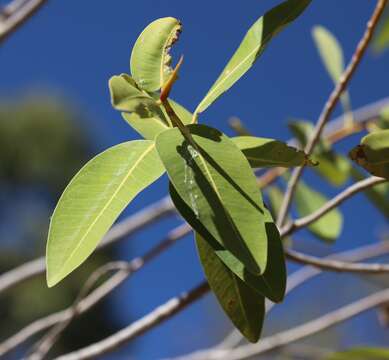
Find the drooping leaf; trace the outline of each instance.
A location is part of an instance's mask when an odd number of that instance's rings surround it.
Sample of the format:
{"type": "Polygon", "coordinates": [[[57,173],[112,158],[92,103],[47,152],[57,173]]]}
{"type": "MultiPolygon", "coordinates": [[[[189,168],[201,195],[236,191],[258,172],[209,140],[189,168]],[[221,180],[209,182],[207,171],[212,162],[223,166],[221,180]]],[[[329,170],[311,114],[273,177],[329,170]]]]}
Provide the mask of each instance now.
{"type": "MultiPolygon", "coordinates": [[[[159,111],[152,114],[144,114],[134,113],[130,114],[126,113],[122,113],[123,119],[141,135],[146,139],[152,140],[156,138],[159,134],[169,128],[168,124],[167,115],[163,109],[159,109],[159,111]]],[[[192,118],[192,114],[186,109],[182,106],[169,98],[169,102],[178,116],[185,125],[191,123],[192,118]]]]}
{"type": "MultiPolygon", "coordinates": [[[[317,174],[333,185],[338,187],[344,184],[350,178],[351,164],[344,156],[337,154],[331,149],[331,145],[325,139],[321,139],[315,149],[312,156],[314,161],[318,163],[313,169],[317,174]]],[[[289,128],[300,144],[301,148],[305,147],[314,129],[313,123],[303,120],[296,120],[288,123],[289,128]]]]}
{"type": "Polygon", "coordinates": [[[148,114],[152,115],[155,111],[158,111],[158,106],[155,100],[148,94],[140,90],[132,78],[126,74],[123,74],[111,77],[109,81],[109,87],[111,98],[111,104],[116,110],[124,112],[135,112],[141,114],[148,114]]]}
{"type": "Polygon", "coordinates": [[[373,175],[385,178],[389,180],[389,129],[387,130],[382,130],[374,132],[363,137],[360,144],[350,151],[350,158],[373,175]]]}
{"type": "Polygon", "coordinates": [[[247,136],[240,136],[232,138],[233,141],[243,153],[252,167],[256,168],[263,167],[272,167],[276,166],[281,167],[291,167],[300,166],[310,162],[304,152],[279,141],[272,139],[247,136]]]}
{"type": "Polygon", "coordinates": [[[325,358],[325,360],[389,360],[389,349],[385,348],[355,348],[350,350],[334,353],[325,358]]]}
{"type": "Polygon", "coordinates": [[[248,71],[265,49],[270,40],[290,23],[294,21],[306,8],[310,4],[311,0],[288,0],[273,8],[257,20],[248,31],[238,48],[220,75],[207,94],[197,107],[194,113],[195,118],[200,113],[207,109],[216,99],[230,88],[248,71]]]}
{"type": "MultiPolygon", "coordinates": [[[[367,189],[363,192],[366,196],[381,213],[389,220],[389,183],[383,183],[367,189]]],[[[354,168],[353,167],[351,173],[354,180],[359,181],[364,179],[365,177],[361,172],[354,168]]]]}
{"type": "MultiPolygon", "coordinates": [[[[338,238],[342,230],[343,216],[337,208],[329,212],[313,223],[308,226],[308,230],[321,239],[328,242],[333,242],[338,238]]],[[[323,206],[328,200],[325,196],[309,187],[304,182],[300,181],[296,190],[295,197],[296,207],[299,214],[302,217],[309,215],[323,206]]]]}
{"type": "MultiPolygon", "coordinates": [[[[345,68],[343,51],[340,44],[336,38],[329,30],[322,26],[314,26],[312,33],[313,37],[320,56],[326,69],[335,85],[338,83],[345,68]]],[[[344,91],[341,97],[342,105],[346,114],[351,111],[351,103],[349,93],[346,91],[344,91]]]]}
{"type": "Polygon", "coordinates": [[[180,197],[172,184],[170,184],[170,194],[173,202],[178,211],[197,233],[201,234],[201,238],[208,242],[209,245],[222,262],[237,276],[254,290],[274,302],[278,302],[282,301],[285,294],[286,286],[286,268],[283,249],[279,233],[268,210],[265,207],[265,223],[268,242],[268,263],[265,271],[263,275],[255,275],[245,269],[244,265],[230,252],[221,246],[205,228],[199,221],[192,210],[180,197]]]}
{"type": "Polygon", "coordinates": [[[47,282],[49,286],[54,286],[83,262],[91,254],[107,231],[130,201],[141,191],[157,179],[164,173],[164,169],[156,151],[154,141],[138,140],[120,144],[111,148],[100,154],[87,163],[76,175],[69,184],[62,195],[55,209],[51,220],[48,238],[46,255],[47,267],[47,282]]]}
{"type": "Polygon", "coordinates": [[[131,74],[140,88],[150,92],[159,90],[164,84],[172,73],[170,49],[177,40],[181,30],[181,24],[177,19],[170,17],[166,17],[155,20],[145,28],[138,38],[133,48],[130,61],[131,74]]]}
{"type": "Polygon", "coordinates": [[[247,285],[229,269],[225,266],[221,260],[217,257],[212,248],[199,234],[196,234],[196,241],[200,260],[202,264],[206,277],[211,288],[223,309],[233,323],[245,337],[249,342],[257,342],[261,332],[265,314],[265,301],[264,297],[247,285]]]}
{"type": "Polygon", "coordinates": [[[247,269],[255,274],[263,273],[266,267],[267,251],[267,242],[264,215],[264,208],[261,195],[256,183],[256,179],[247,161],[242,153],[237,147],[227,136],[215,129],[202,125],[192,125],[186,126],[197,148],[189,144],[177,128],[170,129],[160,134],[156,140],[157,149],[171,181],[182,199],[192,210],[203,225],[221,245],[232,253],[245,265],[247,269]]]}

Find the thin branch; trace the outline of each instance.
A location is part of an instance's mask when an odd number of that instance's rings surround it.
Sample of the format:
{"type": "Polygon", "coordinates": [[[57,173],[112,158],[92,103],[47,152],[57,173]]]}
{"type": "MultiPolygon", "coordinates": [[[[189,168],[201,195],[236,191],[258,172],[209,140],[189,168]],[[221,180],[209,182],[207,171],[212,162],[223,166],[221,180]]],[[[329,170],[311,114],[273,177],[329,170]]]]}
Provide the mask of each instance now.
{"type": "MultiPolygon", "coordinates": [[[[77,313],[75,316],[79,316],[89,310],[104,299],[108,295],[120,285],[131,275],[143,267],[147,263],[164,252],[178,240],[187,235],[191,230],[188,225],[184,224],[171,231],[163,241],[162,241],[143,256],[134,259],[128,263],[128,267],[119,271],[115,274],[107,281],[94,290],[77,304],[77,313]]],[[[66,322],[74,316],[74,308],[72,307],[42,318],[35,321],[24,328],[0,344],[0,357],[4,355],[35,335],[59,323],[66,322]]]]}
{"type": "MultiPolygon", "coordinates": [[[[144,208],[121,222],[114,225],[106,235],[97,249],[101,249],[107,246],[115,243],[131,235],[144,228],[148,225],[158,220],[175,213],[174,207],[169,197],[166,197],[144,208]]],[[[0,294],[8,289],[21,283],[29,279],[43,274],[45,270],[45,257],[40,257],[17,267],[1,275],[0,276],[0,294]]]]}
{"type": "Polygon", "coordinates": [[[205,281],[188,292],[184,293],[177,297],[171,299],[164,304],[159,306],[147,315],[111,336],[108,337],[101,341],[95,343],[82,349],[56,358],[56,360],[74,360],[93,359],[117,348],[123,344],[170,318],[194,302],[199,299],[209,291],[209,284],[205,281]]]}
{"type": "MultiPolygon", "coordinates": [[[[389,242],[383,242],[370,245],[367,245],[354,249],[327,256],[325,260],[340,260],[350,262],[354,262],[361,261],[381,256],[389,253],[389,242]]],[[[238,344],[242,338],[242,336],[237,330],[233,330],[227,338],[230,342],[222,342],[210,348],[200,350],[173,358],[168,359],[171,360],[196,360],[211,359],[223,349],[223,350],[234,347],[238,344]]],[[[323,273],[323,271],[318,268],[310,266],[305,266],[288,276],[286,295],[313,278],[323,273]]],[[[266,303],[266,312],[269,313],[276,304],[268,301],[266,303]]]]}
{"type": "Polygon", "coordinates": [[[234,349],[230,349],[226,351],[221,350],[207,359],[212,360],[222,359],[225,360],[238,360],[247,358],[261,354],[273,350],[309,336],[354,317],[361,313],[376,307],[389,301],[389,290],[386,289],[356,301],[308,322],[290,329],[262,339],[258,344],[252,345],[245,345],[234,349]]]}
{"type": "MultiPolygon", "coordinates": [[[[360,41],[359,42],[350,62],[341,76],[337,84],[330,95],[320,115],[312,135],[305,148],[306,154],[311,155],[322,134],[323,130],[342,94],[347,87],[359,64],[367,48],[387,2],[387,0],[378,0],[372,15],[367,24],[366,29],[360,41]]],[[[294,170],[288,184],[276,224],[280,227],[284,224],[300,178],[302,175],[305,167],[304,165],[294,170]]]]}
{"type": "Polygon", "coordinates": [[[0,23],[0,42],[4,41],[7,37],[15,31],[26,21],[40,9],[48,0],[13,0],[1,10],[2,16],[0,23]]]}
{"type": "Polygon", "coordinates": [[[329,212],[350,198],[354,195],[371,187],[381,184],[389,181],[379,177],[371,176],[371,177],[364,179],[353,184],[344,190],[336,196],[327,202],[320,208],[314,212],[304,217],[294,221],[286,225],[281,229],[282,238],[298,230],[306,227],[316,221],[329,212]]]}

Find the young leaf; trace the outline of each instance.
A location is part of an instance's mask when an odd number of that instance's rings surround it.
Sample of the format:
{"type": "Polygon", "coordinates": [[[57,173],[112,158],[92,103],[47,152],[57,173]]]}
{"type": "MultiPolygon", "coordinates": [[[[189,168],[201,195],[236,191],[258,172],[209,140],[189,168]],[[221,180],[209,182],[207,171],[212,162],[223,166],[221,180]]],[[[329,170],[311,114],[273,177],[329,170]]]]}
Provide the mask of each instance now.
{"type": "MultiPolygon", "coordinates": [[[[342,215],[338,209],[334,209],[323,216],[318,220],[308,226],[308,230],[321,239],[328,242],[333,242],[338,238],[341,232],[342,228],[343,219],[342,215]]],[[[309,215],[320,208],[322,206],[328,201],[325,196],[307,186],[304,182],[300,181],[295,194],[295,199],[297,210],[301,217],[309,215]]]]}
{"type": "Polygon", "coordinates": [[[375,33],[373,43],[373,49],[378,53],[379,53],[385,50],[389,47],[389,7],[387,6],[385,10],[385,12],[380,21],[379,26],[376,32],[375,33]]]}
{"type": "MultiPolygon", "coordinates": [[[[136,113],[129,114],[127,113],[122,113],[123,119],[141,135],[146,139],[153,140],[162,132],[169,128],[167,121],[167,116],[164,109],[159,109],[159,111],[152,114],[145,114],[144,118],[142,114],[136,113]]],[[[169,99],[170,104],[178,116],[185,125],[191,123],[192,118],[192,114],[182,106],[174,101],[169,99]]]]}
{"type": "Polygon", "coordinates": [[[244,154],[251,166],[255,168],[264,167],[272,167],[276,166],[283,167],[290,167],[301,166],[309,161],[304,152],[295,148],[291,147],[284,143],[276,140],[249,136],[241,136],[232,138],[232,140],[244,154]]]}
{"type": "Polygon", "coordinates": [[[245,265],[247,269],[255,274],[260,274],[265,271],[267,255],[267,242],[264,218],[264,208],[260,192],[257,186],[255,177],[247,161],[242,153],[230,139],[218,130],[202,125],[191,125],[186,127],[197,147],[187,142],[181,132],[176,128],[170,129],[160,134],[156,140],[157,150],[166,169],[170,179],[180,196],[195,214],[203,225],[221,245],[232,253],[245,265]]]}
{"type": "Polygon", "coordinates": [[[105,234],[126,206],[137,194],[157,179],[164,173],[164,169],[156,151],[154,141],[138,140],[117,145],[100,154],[87,163],[76,175],[69,184],[62,195],[55,209],[51,220],[46,251],[47,271],[47,282],[50,287],[55,285],[76,268],[91,254],[105,234]]]}
{"type": "Polygon", "coordinates": [[[133,79],[125,73],[120,75],[111,77],[109,81],[109,87],[112,106],[117,110],[124,112],[135,112],[141,114],[152,114],[156,111],[158,111],[158,106],[155,100],[148,94],[138,89],[133,79]]]}
{"type": "Polygon", "coordinates": [[[199,257],[209,284],[226,314],[246,339],[253,343],[258,341],[261,332],[265,314],[265,298],[248,286],[228,269],[215,254],[211,247],[199,234],[195,234],[199,257]]]}
{"type": "Polygon", "coordinates": [[[207,94],[197,107],[194,114],[195,118],[200,113],[207,109],[216,99],[230,88],[248,71],[265,49],[270,40],[290,23],[294,21],[305,9],[310,4],[311,0],[288,0],[273,8],[257,20],[248,31],[235,53],[207,94]]]}
{"type": "Polygon", "coordinates": [[[172,184],[170,184],[169,189],[172,200],[177,210],[191,226],[209,245],[224,264],[237,276],[254,290],[274,302],[281,302],[284,298],[286,287],[286,269],[283,248],[278,230],[274,223],[269,211],[265,208],[265,223],[268,242],[268,263],[265,271],[263,275],[255,275],[245,269],[244,265],[233,255],[219,244],[197,219],[195,214],[191,209],[180,197],[172,184]]]}
{"type": "Polygon", "coordinates": [[[385,178],[389,180],[389,129],[387,130],[382,130],[374,132],[362,138],[360,145],[351,150],[349,155],[351,159],[364,168],[373,175],[385,178]]]}
{"type": "Polygon", "coordinates": [[[389,349],[383,348],[355,348],[346,351],[334,353],[325,358],[325,360],[389,360],[389,349]]]}
{"type": "Polygon", "coordinates": [[[164,84],[172,73],[171,62],[171,56],[169,52],[172,46],[177,40],[182,28],[181,24],[177,19],[170,17],[166,17],[155,20],[145,28],[138,38],[133,48],[130,61],[131,74],[140,88],[150,92],[159,90],[164,84]]]}

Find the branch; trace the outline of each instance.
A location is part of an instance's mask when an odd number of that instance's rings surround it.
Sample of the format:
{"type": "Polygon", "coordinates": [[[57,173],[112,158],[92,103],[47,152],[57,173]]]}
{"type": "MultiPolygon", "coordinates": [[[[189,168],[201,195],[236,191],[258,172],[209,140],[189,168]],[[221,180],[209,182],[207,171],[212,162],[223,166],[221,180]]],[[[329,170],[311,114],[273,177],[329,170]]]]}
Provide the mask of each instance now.
{"type": "MultiPolygon", "coordinates": [[[[387,0],[378,0],[373,13],[367,24],[366,30],[358,44],[350,62],[340,78],[339,81],[333,90],[320,115],[312,135],[305,148],[305,152],[308,156],[312,154],[313,150],[320,138],[326,124],[329,120],[332,113],[342,94],[346,88],[361,61],[362,58],[368,46],[376,27],[385,7],[387,0]]],[[[285,221],[288,212],[299,180],[304,170],[305,166],[304,165],[295,169],[292,174],[286,190],[282,205],[279,214],[277,221],[277,225],[281,227],[285,221]]]]}
{"type": "Polygon", "coordinates": [[[0,42],[4,41],[6,38],[16,30],[47,2],[47,0],[13,0],[1,10],[0,31],[0,42]]]}
{"type": "MultiPolygon", "coordinates": [[[[389,253],[389,241],[376,244],[363,246],[355,249],[349,250],[328,256],[324,259],[329,260],[339,260],[351,262],[361,261],[381,256],[389,253]]],[[[196,360],[211,359],[218,354],[222,350],[234,347],[234,345],[239,343],[243,336],[236,330],[233,330],[230,335],[228,335],[226,339],[231,340],[231,347],[229,342],[222,342],[214,347],[195,351],[195,352],[169,359],[171,360],[196,360]]],[[[288,276],[286,295],[311,279],[323,273],[323,271],[315,267],[305,266],[288,276]]],[[[269,313],[276,304],[268,301],[266,303],[266,312],[269,313]]]]}
{"type": "Polygon", "coordinates": [[[92,359],[102,355],[113,350],[132,339],[170,318],[194,302],[199,299],[209,291],[208,283],[205,281],[188,292],[184,293],[177,297],[171,299],[164,304],[159,306],[147,315],[125,328],[101,341],[95,343],[80,350],[56,358],[56,360],[75,360],[92,359]]]}
{"type": "MultiPolygon", "coordinates": [[[[152,205],[148,206],[121,222],[114,225],[104,238],[98,247],[100,249],[117,242],[129,236],[134,234],[148,225],[162,218],[170,215],[175,212],[174,207],[169,197],[165,197],[152,205]]],[[[39,275],[43,274],[45,270],[45,257],[40,257],[17,267],[5,273],[0,276],[0,294],[10,288],[17,285],[22,282],[39,275]]]]}
{"type": "Polygon", "coordinates": [[[47,329],[59,323],[63,323],[88,311],[102,300],[120,285],[131,275],[142,268],[145,264],[161,254],[177,241],[182,238],[190,232],[189,226],[184,224],[171,231],[163,241],[162,241],[143,256],[134,259],[128,263],[128,267],[119,271],[115,274],[107,281],[94,290],[87,296],[78,302],[77,307],[77,313],[74,315],[74,306],[37,320],[27,326],[0,344],[0,357],[14,349],[28,339],[42,331],[47,329]]]}
{"type": "Polygon", "coordinates": [[[214,360],[220,359],[227,360],[238,360],[247,358],[267,352],[312,335],[323,330],[349,319],[361,313],[376,307],[389,301],[389,290],[386,289],[349,304],[306,323],[290,329],[262,339],[258,344],[252,345],[245,345],[234,349],[230,349],[226,351],[220,351],[207,359],[214,360]]]}

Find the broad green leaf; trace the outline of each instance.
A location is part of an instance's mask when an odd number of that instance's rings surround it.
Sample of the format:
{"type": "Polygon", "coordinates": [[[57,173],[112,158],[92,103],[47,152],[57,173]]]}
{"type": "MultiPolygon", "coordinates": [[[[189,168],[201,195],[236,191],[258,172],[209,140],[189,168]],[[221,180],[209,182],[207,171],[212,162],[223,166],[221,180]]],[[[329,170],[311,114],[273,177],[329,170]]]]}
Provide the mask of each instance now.
{"type": "MultiPolygon", "coordinates": [[[[159,112],[155,112],[154,114],[145,114],[145,117],[142,117],[142,114],[136,113],[129,114],[127,113],[121,113],[126,122],[132,127],[141,135],[146,139],[152,140],[156,138],[160,133],[168,129],[167,120],[166,121],[167,116],[164,110],[160,108],[159,112]]],[[[184,124],[189,124],[192,119],[192,114],[182,106],[173,100],[169,99],[171,105],[178,116],[184,124]]]]}
{"type": "Polygon", "coordinates": [[[170,129],[160,134],[156,140],[157,150],[166,169],[170,179],[180,196],[191,209],[202,224],[223,247],[230,251],[254,274],[260,274],[265,271],[267,255],[267,242],[264,215],[264,207],[260,191],[257,186],[255,176],[243,154],[227,136],[215,129],[202,125],[189,125],[187,128],[196,144],[196,148],[189,144],[177,128],[170,129]]]}
{"type": "Polygon", "coordinates": [[[256,168],[263,167],[272,167],[276,166],[281,167],[290,167],[301,166],[309,162],[304,152],[279,141],[272,139],[247,136],[241,136],[232,138],[233,141],[243,153],[252,167],[256,168]]]}
{"type": "Polygon", "coordinates": [[[164,84],[172,73],[170,49],[177,39],[181,30],[181,24],[177,19],[170,17],[166,17],[155,20],[145,28],[138,38],[133,48],[130,61],[131,74],[140,88],[150,92],[159,90],[164,84]]]}
{"type": "Polygon", "coordinates": [[[385,348],[355,348],[346,351],[334,353],[325,358],[325,360],[389,360],[389,349],[385,348]]]}
{"type": "MultiPolygon", "coordinates": [[[[366,196],[384,216],[389,220],[389,183],[383,183],[367,189],[363,192],[366,196]]],[[[352,168],[352,172],[351,173],[353,178],[357,181],[363,180],[366,177],[356,169],[352,168]]]]}
{"type": "Polygon", "coordinates": [[[86,260],[123,210],[137,194],[156,180],[164,173],[164,169],[156,151],[154,141],[138,140],[120,144],[109,149],[92,159],[76,174],[63,193],[55,209],[51,220],[48,238],[46,255],[47,267],[47,282],[50,287],[55,285],[86,260]]]}
{"type": "MultiPolygon", "coordinates": [[[[326,69],[335,85],[338,83],[345,68],[343,51],[340,44],[336,38],[329,30],[322,26],[314,26],[312,33],[313,37],[320,56],[326,69]]],[[[341,100],[345,113],[349,113],[351,110],[351,103],[349,94],[346,90],[341,96],[341,100]]]]}
{"type": "MultiPolygon", "coordinates": [[[[315,149],[312,156],[314,161],[317,161],[318,165],[312,168],[319,175],[331,184],[335,186],[341,186],[350,178],[351,164],[345,157],[335,153],[331,148],[330,144],[325,139],[321,139],[315,149]]],[[[305,147],[314,129],[313,123],[304,120],[290,121],[288,125],[291,131],[300,144],[303,149],[305,147]]]]}
{"type": "Polygon", "coordinates": [[[155,100],[148,94],[138,89],[133,79],[125,73],[120,75],[111,77],[109,81],[109,87],[112,106],[117,110],[124,112],[135,112],[139,114],[143,117],[149,117],[154,114],[155,111],[158,111],[158,106],[155,100]]]}
{"type": "Polygon", "coordinates": [[[196,234],[196,241],[200,260],[202,264],[206,277],[211,288],[223,309],[233,323],[245,337],[248,340],[253,343],[258,341],[261,332],[265,314],[265,301],[264,297],[256,292],[246,284],[224,265],[222,261],[216,256],[211,246],[198,234],[196,234]]]}
{"type": "Polygon", "coordinates": [[[199,104],[195,111],[194,116],[206,110],[216,99],[230,88],[249,70],[265,49],[270,40],[282,30],[290,23],[294,21],[305,9],[310,4],[311,0],[288,0],[273,8],[257,20],[248,31],[238,48],[226,66],[223,71],[204,98],[199,104]]]}
{"type": "Polygon", "coordinates": [[[265,223],[268,242],[268,263],[265,271],[263,275],[255,275],[245,269],[244,265],[233,255],[219,244],[198,220],[196,216],[189,206],[181,199],[174,187],[170,183],[170,194],[173,202],[178,211],[190,225],[202,238],[206,240],[220,260],[237,276],[254,290],[273,301],[278,302],[282,301],[285,294],[286,286],[286,269],[283,249],[279,233],[268,210],[265,207],[265,223]]]}
{"type": "MultiPolygon", "coordinates": [[[[321,239],[328,242],[333,242],[338,238],[341,232],[342,228],[343,219],[342,215],[338,209],[334,209],[323,216],[318,220],[308,226],[308,230],[321,239]]],[[[300,181],[296,189],[295,200],[297,210],[300,216],[303,217],[309,215],[317,210],[329,201],[325,196],[307,186],[304,182],[300,181]]]]}
{"type": "Polygon", "coordinates": [[[350,152],[350,158],[373,175],[385,178],[389,180],[389,129],[374,132],[362,138],[361,143],[350,152]]]}

